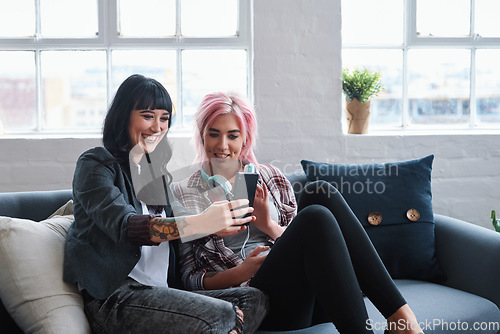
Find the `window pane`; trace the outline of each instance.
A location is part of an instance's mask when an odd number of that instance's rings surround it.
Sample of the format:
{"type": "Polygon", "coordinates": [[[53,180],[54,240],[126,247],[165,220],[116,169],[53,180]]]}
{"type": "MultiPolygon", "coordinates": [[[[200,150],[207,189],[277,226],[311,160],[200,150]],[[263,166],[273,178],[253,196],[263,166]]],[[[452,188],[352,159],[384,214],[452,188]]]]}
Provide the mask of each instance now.
{"type": "Polygon", "coordinates": [[[500,25],[498,21],[500,13],[500,1],[496,0],[476,0],[475,3],[476,7],[475,32],[484,37],[500,37],[500,25]]]}
{"type": "Polygon", "coordinates": [[[18,0],[14,1],[0,1],[0,37],[21,37],[34,36],[35,32],[35,2],[32,0],[18,0]]]}
{"type": "Polygon", "coordinates": [[[344,44],[402,44],[403,40],[403,1],[399,0],[380,0],[376,1],[370,0],[342,0],[342,38],[344,44]]]}
{"type": "Polygon", "coordinates": [[[40,0],[41,26],[41,34],[45,37],[96,37],[98,30],[98,23],[97,0],[40,0]]]}
{"type": "Polygon", "coordinates": [[[183,112],[185,124],[191,124],[193,115],[205,95],[217,91],[234,91],[239,93],[244,96],[247,96],[247,74],[246,70],[247,58],[246,51],[242,50],[192,50],[192,51],[182,51],[182,79],[183,89],[182,93],[183,99],[183,112]]]}
{"type": "Polygon", "coordinates": [[[46,51],[41,53],[41,61],[44,128],[49,129],[59,129],[63,130],[70,129],[101,128],[107,107],[106,94],[106,76],[105,72],[106,60],[106,55],[104,51],[46,51]]]}
{"type": "Polygon", "coordinates": [[[168,91],[175,106],[176,103],[177,90],[176,79],[176,51],[150,50],[120,50],[112,52],[113,94],[115,93],[121,83],[128,77],[133,74],[141,74],[145,76],[153,78],[160,82],[168,91]]]}
{"type": "Polygon", "coordinates": [[[483,123],[496,122],[500,122],[500,68],[498,65],[498,61],[500,58],[500,50],[476,50],[476,106],[478,121],[483,123]]]}
{"type": "Polygon", "coordinates": [[[34,52],[22,51],[6,51],[0,53],[0,118],[3,123],[5,131],[34,129],[36,124],[36,92],[35,63],[34,52]]]}
{"type": "Polygon", "coordinates": [[[417,0],[417,35],[420,37],[461,37],[470,36],[470,0],[417,0]]]}
{"type": "Polygon", "coordinates": [[[402,126],[402,84],[402,50],[354,50],[344,50],[342,58],[343,67],[352,70],[356,67],[362,69],[366,68],[372,71],[380,72],[382,77],[382,83],[385,89],[372,99],[371,106],[371,117],[370,124],[374,126],[378,125],[387,126],[402,126]]]}
{"type": "Polygon", "coordinates": [[[119,28],[121,37],[162,37],[175,35],[176,19],[176,9],[175,0],[119,0],[119,28]]]}
{"type": "Polygon", "coordinates": [[[470,52],[466,50],[408,50],[409,79],[408,88],[410,122],[416,124],[440,124],[463,123],[468,121],[470,113],[469,87],[470,83],[470,52]]]}
{"type": "Polygon", "coordinates": [[[236,36],[238,27],[238,0],[181,0],[181,32],[182,36],[199,37],[236,36]]]}

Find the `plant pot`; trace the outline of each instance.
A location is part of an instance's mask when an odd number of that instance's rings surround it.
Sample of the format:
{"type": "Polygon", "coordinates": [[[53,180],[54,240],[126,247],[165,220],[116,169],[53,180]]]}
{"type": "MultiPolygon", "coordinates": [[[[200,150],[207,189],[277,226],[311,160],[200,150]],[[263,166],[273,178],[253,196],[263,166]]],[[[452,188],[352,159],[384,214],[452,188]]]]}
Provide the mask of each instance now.
{"type": "Polygon", "coordinates": [[[356,98],[351,101],[346,100],[346,105],[345,112],[347,119],[348,129],[348,133],[353,134],[364,134],[368,132],[369,121],[370,117],[370,107],[371,101],[363,103],[359,102],[356,98]]]}

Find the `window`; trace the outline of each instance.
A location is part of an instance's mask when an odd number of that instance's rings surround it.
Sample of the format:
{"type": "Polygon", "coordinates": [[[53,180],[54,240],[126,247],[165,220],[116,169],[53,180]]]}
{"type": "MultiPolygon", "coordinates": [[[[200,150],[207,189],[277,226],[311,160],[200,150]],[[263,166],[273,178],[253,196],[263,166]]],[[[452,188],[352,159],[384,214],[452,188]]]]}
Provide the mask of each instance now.
{"type": "Polygon", "coordinates": [[[378,129],[393,129],[500,128],[500,68],[497,63],[500,58],[500,26],[497,19],[500,8],[500,1],[493,0],[342,0],[343,67],[351,68],[358,67],[381,72],[385,90],[372,101],[372,113],[371,124],[378,129]]]}
{"type": "Polygon", "coordinates": [[[155,78],[167,88],[175,104],[174,132],[192,131],[192,115],[205,94],[215,91],[236,91],[251,99],[251,58],[250,2],[244,0],[17,0],[0,2],[0,121],[6,134],[100,133],[104,116],[117,88],[127,76],[138,73],[155,78]]]}

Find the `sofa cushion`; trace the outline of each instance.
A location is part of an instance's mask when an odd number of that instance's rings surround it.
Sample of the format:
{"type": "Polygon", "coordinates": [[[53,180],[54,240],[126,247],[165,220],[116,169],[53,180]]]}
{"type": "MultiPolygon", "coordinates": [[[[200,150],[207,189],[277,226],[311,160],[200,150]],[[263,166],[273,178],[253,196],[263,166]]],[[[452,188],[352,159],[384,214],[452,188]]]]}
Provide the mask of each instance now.
{"type": "Polygon", "coordinates": [[[435,156],[431,155],[420,159],[400,162],[380,164],[361,164],[355,165],[322,163],[303,160],[301,163],[309,181],[324,180],[334,185],[344,197],[364,227],[383,261],[393,278],[407,278],[428,280],[443,278],[435,256],[434,225],[432,205],[431,182],[432,161],[435,156]]]}
{"type": "MultiPolygon", "coordinates": [[[[412,280],[395,280],[396,285],[414,312],[421,327],[426,334],[467,334],[471,333],[494,334],[500,329],[500,311],[494,303],[476,295],[434,283],[412,280]]],[[[365,297],[365,303],[368,313],[367,327],[373,330],[374,334],[383,334],[387,324],[386,320],[369,299],[365,297]]],[[[330,323],[326,323],[301,330],[289,331],[258,331],[257,334],[339,334],[334,325],[330,323]]]]}
{"type": "Polygon", "coordinates": [[[63,259],[63,252],[67,231],[73,220],[72,211],[72,203],[68,202],[52,216],[44,221],[38,222],[30,220],[6,217],[0,217],[0,274],[0,297],[5,307],[21,329],[26,333],[90,333],[90,329],[83,311],[83,301],[76,286],[62,281],[63,259]]]}
{"type": "MultiPolygon", "coordinates": [[[[467,334],[471,333],[494,334],[500,329],[500,311],[494,303],[486,299],[473,294],[434,283],[412,280],[395,280],[396,285],[414,312],[424,333],[429,334],[443,333],[450,334],[467,334]]],[[[386,320],[369,300],[365,298],[371,328],[374,329],[374,333],[383,333],[383,328],[386,324],[386,320]]]]}
{"type": "Polygon", "coordinates": [[[45,219],[57,209],[65,204],[68,200],[72,198],[72,189],[66,189],[64,190],[34,191],[18,192],[10,192],[0,193],[0,216],[12,217],[28,219],[38,221],[45,219]]]}
{"type": "Polygon", "coordinates": [[[307,328],[297,330],[281,331],[271,331],[261,330],[256,332],[256,334],[338,334],[338,332],[335,327],[332,323],[325,323],[321,324],[318,324],[314,326],[307,328]]]}

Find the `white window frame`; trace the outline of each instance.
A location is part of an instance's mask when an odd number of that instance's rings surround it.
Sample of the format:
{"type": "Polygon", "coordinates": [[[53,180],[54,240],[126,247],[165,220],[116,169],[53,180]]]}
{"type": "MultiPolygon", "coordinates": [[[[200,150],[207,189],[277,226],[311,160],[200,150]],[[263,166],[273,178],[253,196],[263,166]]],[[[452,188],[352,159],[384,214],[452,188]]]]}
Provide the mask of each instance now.
{"type": "MultiPolygon", "coordinates": [[[[192,132],[192,128],[183,124],[182,97],[182,62],[181,51],[190,50],[244,49],[247,53],[247,94],[250,100],[253,100],[253,53],[252,16],[253,0],[238,0],[238,30],[236,36],[218,38],[198,38],[181,36],[181,0],[176,0],[176,29],[175,36],[158,38],[121,38],[118,34],[118,0],[97,0],[98,10],[98,35],[94,38],[40,38],[39,0],[35,0],[37,23],[35,36],[24,38],[0,38],[0,51],[35,51],[36,83],[36,128],[31,131],[9,131],[9,134],[43,135],[68,134],[63,130],[44,130],[40,127],[42,123],[41,90],[41,77],[40,52],[48,50],[54,51],[65,50],[93,50],[106,51],[107,102],[108,106],[114,95],[112,77],[111,51],[123,49],[130,50],[175,50],[177,55],[176,70],[177,94],[176,98],[177,102],[176,108],[177,116],[176,122],[171,130],[174,133],[187,134],[192,132]]],[[[82,130],[81,134],[100,134],[101,128],[94,131],[82,130]]],[[[75,133],[74,128],[70,132],[75,133]]]]}
{"type": "MultiPolygon", "coordinates": [[[[341,47],[348,49],[357,49],[361,50],[374,49],[403,50],[403,62],[402,66],[403,70],[402,115],[402,126],[397,128],[400,130],[435,130],[439,131],[468,129],[473,130],[487,130],[500,128],[500,124],[493,124],[489,125],[485,124],[478,125],[477,121],[476,98],[475,57],[477,49],[500,49],[500,38],[486,37],[482,37],[474,31],[475,27],[474,22],[474,12],[476,0],[470,0],[471,4],[471,21],[470,23],[471,35],[466,37],[446,37],[417,36],[417,0],[403,0],[403,27],[404,31],[402,44],[386,45],[372,44],[374,45],[355,45],[345,44],[341,47]],[[441,49],[445,48],[456,49],[467,49],[471,51],[470,86],[470,114],[469,121],[464,125],[449,124],[429,125],[418,125],[409,123],[408,94],[408,67],[407,58],[409,49],[420,49],[418,48],[435,49],[441,49]]],[[[376,127],[375,131],[396,130],[392,127],[376,127]]]]}
{"type": "MultiPolygon", "coordinates": [[[[415,48],[421,47],[432,48],[454,48],[467,49],[471,51],[470,84],[470,116],[468,124],[468,128],[475,129],[479,128],[477,122],[476,95],[476,86],[475,67],[476,61],[475,57],[477,49],[500,49],[500,38],[486,37],[482,37],[475,32],[475,4],[476,0],[470,0],[471,5],[470,20],[470,36],[464,37],[453,37],[453,38],[421,36],[417,37],[417,0],[406,0],[405,6],[409,6],[409,10],[404,11],[407,19],[404,47],[404,80],[407,79],[407,74],[408,68],[406,65],[406,59],[408,47],[415,48]]],[[[403,128],[408,127],[408,109],[406,105],[403,109],[403,128]]],[[[404,81],[403,101],[407,103],[407,81],[404,81]]],[[[488,128],[489,126],[481,124],[481,128],[488,128]]],[[[491,128],[498,128],[500,125],[492,125],[491,128]]]]}

